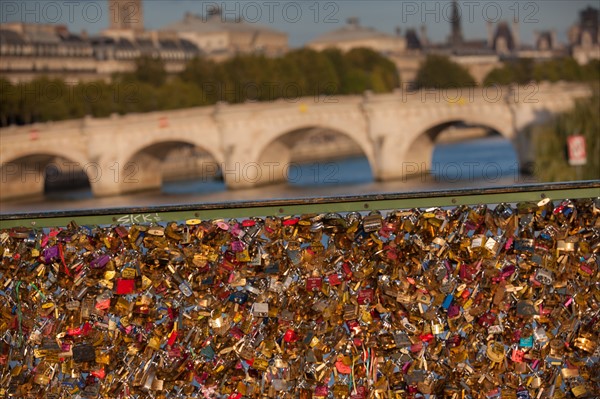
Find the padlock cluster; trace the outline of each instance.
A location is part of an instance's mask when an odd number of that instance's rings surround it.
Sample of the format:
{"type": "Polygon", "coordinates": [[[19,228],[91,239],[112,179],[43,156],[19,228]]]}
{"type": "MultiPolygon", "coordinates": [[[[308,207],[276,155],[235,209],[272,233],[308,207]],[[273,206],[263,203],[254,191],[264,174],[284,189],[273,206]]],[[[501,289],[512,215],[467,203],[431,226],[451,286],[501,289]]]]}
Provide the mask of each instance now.
{"type": "Polygon", "coordinates": [[[62,228],[44,229],[16,228],[0,231],[0,334],[0,395],[11,398],[300,398],[357,399],[378,398],[527,399],[600,397],[599,333],[600,329],[600,201],[596,199],[549,201],[534,202],[362,213],[336,213],[227,220],[190,220],[145,225],[79,226],[74,222],[62,228]]]}

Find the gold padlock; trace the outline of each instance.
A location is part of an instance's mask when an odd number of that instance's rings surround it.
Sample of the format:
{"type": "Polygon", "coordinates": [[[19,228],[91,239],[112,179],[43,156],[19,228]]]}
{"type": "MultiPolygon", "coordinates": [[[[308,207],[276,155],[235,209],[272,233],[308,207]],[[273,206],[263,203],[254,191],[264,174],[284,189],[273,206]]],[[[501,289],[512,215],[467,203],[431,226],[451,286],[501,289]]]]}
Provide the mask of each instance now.
{"type": "Polygon", "coordinates": [[[505,350],[504,345],[499,342],[495,341],[494,342],[490,342],[487,347],[486,354],[490,360],[496,363],[498,363],[502,362],[505,356],[505,350]]]}

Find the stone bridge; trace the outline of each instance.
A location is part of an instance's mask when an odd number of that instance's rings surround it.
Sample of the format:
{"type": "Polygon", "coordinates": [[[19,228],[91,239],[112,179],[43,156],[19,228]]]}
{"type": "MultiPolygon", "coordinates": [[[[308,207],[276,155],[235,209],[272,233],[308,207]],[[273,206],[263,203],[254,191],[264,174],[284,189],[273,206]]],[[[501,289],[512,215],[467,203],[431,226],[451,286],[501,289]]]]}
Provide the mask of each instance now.
{"type": "Polygon", "coordinates": [[[527,128],[571,107],[575,100],[592,94],[587,86],[559,83],[522,86],[410,91],[399,90],[389,94],[366,93],[361,96],[308,97],[264,103],[227,104],[179,110],[55,122],[0,129],[1,199],[43,194],[46,167],[58,159],[64,160],[62,166],[87,173],[94,196],[116,195],[136,191],[160,188],[162,181],[161,164],[170,150],[183,145],[197,146],[211,154],[220,169],[227,186],[231,188],[244,188],[285,180],[293,146],[313,129],[324,129],[350,138],[361,148],[370,165],[375,180],[399,179],[409,174],[426,172],[429,168],[436,137],[447,127],[461,123],[493,130],[512,142],[522,166],[533,160],[531,138],[527,128]]]}

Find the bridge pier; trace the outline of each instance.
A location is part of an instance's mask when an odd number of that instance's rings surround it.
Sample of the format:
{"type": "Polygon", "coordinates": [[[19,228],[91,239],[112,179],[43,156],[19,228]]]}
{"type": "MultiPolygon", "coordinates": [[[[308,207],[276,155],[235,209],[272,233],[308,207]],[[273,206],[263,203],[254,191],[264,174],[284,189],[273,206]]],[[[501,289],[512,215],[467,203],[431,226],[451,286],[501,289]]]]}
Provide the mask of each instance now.
{"type": "Polygon", "coordinates": [[[535,162],[535,153],[531,137],[520,137],[521,134],[529,136],[529,133],[520,133],[519,131],[511,141],[517,157],[518,165],[516,165],[515,172],[529,174],[533,173],[535,162]]]}
{"type": "Polygon", "coordinates": [[[91,186],[94,196],[101,197],[113,196],[145,191],[160,190],[162,183],[161,161],[150,156],[141,155],[137,157],[132,161],[125,164],[110,160],[101,162],[93,169],[97,173],[96,178],[90,177],[91,186]]]}
{"type": "MultiPolygon", "coordinates": [[[[407,140],[402,140],[404,134],[398,133],[390,138],[387,144],[382,145],[375,160],[372,170],[374,179],[378,181],[397,180],[402,180],[426,174],[431,170],[432,158],[435,143],[428,135],[422,134],[411,142],[407,140]]],[[[409,137],[415,137],[410,133],[405,135],[409,137]]]]}
{"type": "Polygon", "coordinates": [[[225,163],[221,171],[226,186],[231,189],[241,189],[250,188],[286,182],[290,163],[291,149],[284,143],[275,141],[266,148],[257,160],[250,157],[250,151],[243,151],[242,148],[236,147],[232,151],[229,161],[225,163]]]}
{"type": "Polygon", "coordinates": [[[117,196],[123,193],[122,192],[119,186],[109,181],[100,181],[96,182],[91,182],[91,189],[94,197],[104,197],[117,196]]]}
{"type": "Polygon", "coordinates": [[[44,192],[45,177],[42,171],[23,162],[6,163],[0,169],[1,183],[2,187],[0,190],[0,200],[25,199],[36,199],[43,198],[44,192]]]}

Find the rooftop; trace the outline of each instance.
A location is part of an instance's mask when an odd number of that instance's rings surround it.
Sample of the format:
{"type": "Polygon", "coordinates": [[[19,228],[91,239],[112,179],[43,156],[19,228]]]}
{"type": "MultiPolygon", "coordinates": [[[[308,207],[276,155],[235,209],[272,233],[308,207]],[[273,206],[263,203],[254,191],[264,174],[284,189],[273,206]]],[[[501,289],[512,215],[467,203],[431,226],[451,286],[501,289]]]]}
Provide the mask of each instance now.
{"type": "Polygon", "coordinates": [[[382,32],[370,27],[364,27],[359,24],[359,20],[356,18],[349,18],[346,25],[340,28],[324,34],[314,39],[311,43],[337,43],[345,41],[352,41],[370,39],[382,39],[397,38],[395,36],[382,32]]]}
{"type": "Polygon", "coordinates": [[[265,33],[287,35],[286,33],[278,31],[253,23],[246,22],[242,19],[230,20],[223,17],[219,11],[207,16],[198,15],[187,12],[182,20],[170,24],[163,27],[162,30],[170,31],[183,32],[213,33],[224,32],[238,32],[251,34],[260,33],[265,33]]]}

